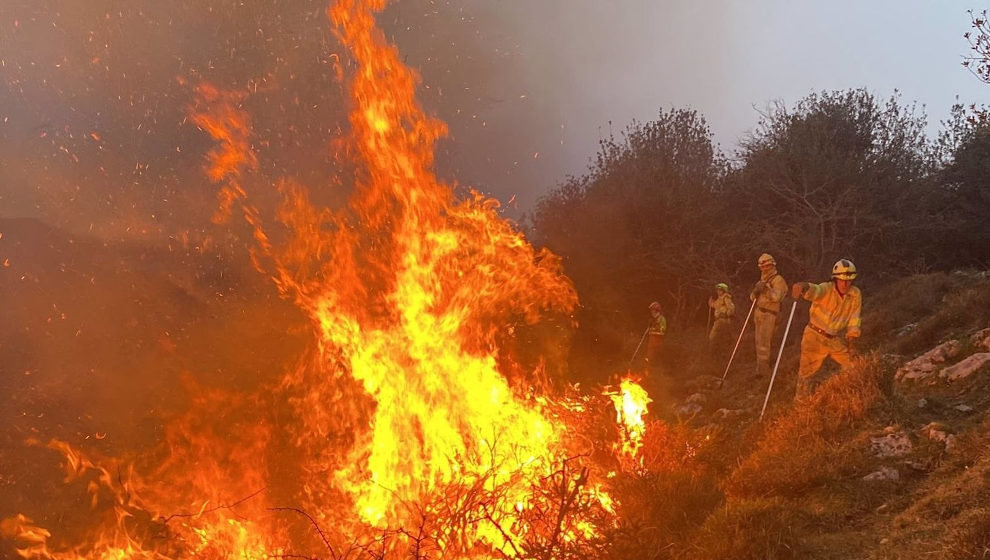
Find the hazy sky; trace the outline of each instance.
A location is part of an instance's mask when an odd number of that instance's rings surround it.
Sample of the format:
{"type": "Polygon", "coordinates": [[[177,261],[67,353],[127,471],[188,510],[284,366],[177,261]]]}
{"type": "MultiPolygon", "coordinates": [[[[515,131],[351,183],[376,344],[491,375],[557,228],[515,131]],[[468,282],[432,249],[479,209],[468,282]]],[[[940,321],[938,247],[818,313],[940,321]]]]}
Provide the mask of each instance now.
{"type": "MultiPolygon", "coordinates": [[[[934,132],[958,95],[963,103],[984,103],[990,89],[959,65],[970,47],[962,35],[971,27],[966,3],[929,0],[833,0],[826,2],[739,0],[396,0],[379,20],[409,63],[422,71],[424,105],[450,123],[451,137],[439,147],[438,168],[444,177],[501,198],[510,217],[531,209],[541,195],[569,175],[582,175],[601,137],[671,108],[691,107],[705,115],[724,151],[731,154],[769,102],[779,99],[789,104],[814,91],[865,87],[884,99],[899,89],[903,100],[925,105],[934,132]]],[[[317,190],[333,183],[333,137],[346,128],[346,94],[335,78],[334,60],[344,60],[325,15],[326,0],[50,0],[0,0],[0,216],[32,215],[61,226],[116,235],[153,230],[166,234],[174,223],[197,224],[207,220],[216,188],[203,178],[201,167],[210,140],[185,119],[198,82],[245,93],[264,161],[259,184],[289,176],[317,190]]]]}
{"type": "MultiPolygon", "coordinates": [[[[501,199],[514,193],[525,210],[542,190],[567,174],[581,174],[595,150],[597,139],[611,128],[617,133],[632,120],[649,121],[661,108],[692,107],[704,114],[724,151],[733,153],[740,138],[756,124],[760,110],[776,98],[790,104],[813,91],[865,87],[883,99],[900,90],[903,101],[925,105],[933,133],[957,97],[965,103],[985,103],[990,89],[959,65],[970,47],[962,35],[970,28],[967,3],[929,0],[832,0],[825,2],[754,0],[478,0],[471,7],[496,17],[484,19],[495,44],[513,53],[500,61],[518,80],[505,102],[481,112],[502,133],[516,139],[512,160],[499,163],[508,173],[483,179],[501,199]]],[[[467,151],[483,152],[483,141],[467,151]]]]}

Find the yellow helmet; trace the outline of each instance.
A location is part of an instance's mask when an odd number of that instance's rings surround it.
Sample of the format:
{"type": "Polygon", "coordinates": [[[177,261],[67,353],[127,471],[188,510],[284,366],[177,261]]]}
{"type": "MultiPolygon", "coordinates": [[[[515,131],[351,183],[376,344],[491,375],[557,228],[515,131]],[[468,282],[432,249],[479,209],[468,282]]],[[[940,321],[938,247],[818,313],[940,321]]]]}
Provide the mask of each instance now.
{"type": "Polygon", "coordinates": [[[776,265],[776,262],[773,256],[768,253],[763,253],[758,260],[758,266],[761,268],[776,265]]]}
{"type": "Polygon", "coordinates": [[[714,286],[718,290],[724,290],[722,291],[728,292],[729,290],[729,286],[725,283],[719,283],[714,286]]]}
{"type": "Polygon", "coordinates": [[[832,277],[837,279],[852,280],[857,277],[857,271],[855,265],[849,259],[841,259],[833,265],[832,272],[832,277]]]}

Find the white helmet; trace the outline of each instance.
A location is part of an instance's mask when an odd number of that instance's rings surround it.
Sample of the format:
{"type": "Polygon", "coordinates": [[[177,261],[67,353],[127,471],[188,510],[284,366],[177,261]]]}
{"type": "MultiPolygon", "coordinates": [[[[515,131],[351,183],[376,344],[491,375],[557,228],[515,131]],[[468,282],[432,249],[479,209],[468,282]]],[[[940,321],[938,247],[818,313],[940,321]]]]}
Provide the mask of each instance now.
{"type": "Polygon", "coordinates": [[[776,265],[776,262],[773,256],[768,253],[763,253],[758,260],[758,267],[762,268],[776,265]]]}
{"type": "Polygon", "coordinates": [[[846,280],[854,280],[857,276],[857,271],[855,265],[849,259],[841,259],[833,265],[832,272],[832,277],[834,278],[846,280]]]}

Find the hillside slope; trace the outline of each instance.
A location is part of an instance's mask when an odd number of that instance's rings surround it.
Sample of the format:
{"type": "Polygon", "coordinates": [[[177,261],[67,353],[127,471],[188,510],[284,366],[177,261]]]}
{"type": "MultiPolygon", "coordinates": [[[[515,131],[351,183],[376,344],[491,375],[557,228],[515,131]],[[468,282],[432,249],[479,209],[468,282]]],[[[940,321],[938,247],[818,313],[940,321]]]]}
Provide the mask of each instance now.
{"type": "Polygon", "coordinates": [[[812,397],[802,402],[793,400],[801,322],[789,338],[766,417],[759,423],[758,416],[768,381],[734,370],[721,390],[711,380],[722,373],[714,366],[702,366],[674,383],[687,402],[673,405],[687,427],[705,435],[707,445],[693,469],[713,478],[723,498],[690,533],[656,543],[664,552],[652,558],[785,558],[850,559],[981,558],[990,553],[990,371],[990,274],[958,271],[908,277],[874,295],[867,292],[863,325],[865,350],[854,370],[828,377],[812,397]]]}

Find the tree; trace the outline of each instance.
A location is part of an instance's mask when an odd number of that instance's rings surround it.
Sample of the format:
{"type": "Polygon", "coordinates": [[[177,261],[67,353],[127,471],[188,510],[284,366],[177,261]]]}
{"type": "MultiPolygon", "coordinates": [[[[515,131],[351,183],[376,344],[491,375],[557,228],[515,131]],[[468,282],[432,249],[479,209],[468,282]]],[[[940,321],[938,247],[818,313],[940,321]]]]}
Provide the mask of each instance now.
{"type": "Polygon", "coordinates": [[[917,212],[924,209],[918,203],[927,188],[934,160],[925,132],[925,115],[916,115],[914,107],[901,107],[896,94],[882,106],[871,93],[861,89],[808,95],[790,109],[779,103],[771,107],[750,137],[743,143],[740,155],[742,165],[732,182],[732,207],[740,210],[752,234],[745,246],[747,253],[772,252],[799,276],[813,277],[826,273],[832,261],[840,257],[863,258],[871,263],[869,268],[890,270],[905,266],[910,252],[907,240],[931,227],[917,212]]]}
{"type": "Polygon", "coordinates": [[[535,239],[563,257],[566,272],[574,281],[583,302],[581,322],[587,326],[583,332],[605,352],[618,352],[637,323],[647,321],[646,306],[652,299],[661,300],[672,323],[684,322],[694,302],[705,300],[694,296],[710,282],[704,276],[720,258],[725,246],[718,234],[719,192],[728,163],[712,141],[712,134],[703,117],[693,110],[669,110],[648,123],[633,123],[618,138],[611,136],[603,140],[587,174],[570,178],[541,199],[531,219],[535,239]]]}

